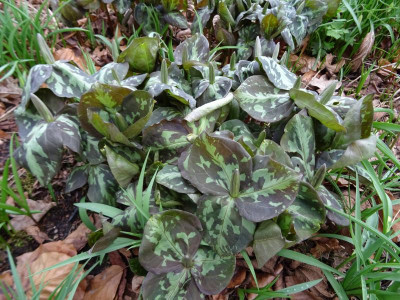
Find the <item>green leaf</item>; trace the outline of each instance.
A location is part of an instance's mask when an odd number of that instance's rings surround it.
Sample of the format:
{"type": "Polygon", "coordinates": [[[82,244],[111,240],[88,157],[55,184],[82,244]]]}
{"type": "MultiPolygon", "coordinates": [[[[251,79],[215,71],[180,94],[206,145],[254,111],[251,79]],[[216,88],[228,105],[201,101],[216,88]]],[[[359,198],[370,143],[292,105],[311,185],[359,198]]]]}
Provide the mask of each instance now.
{"type": "Polygon", "coordinates": [[[101,83],[95,85],[87,92],[82,96],[77,110],[79,119],[81,124],[83,128],[91,134],[97,137],[103,137],[99,133],[90,122],[88,116],[89,110],[102,109],[108,108],[111,109],[117,107],[121,105],[125,97],[132,93],[132,90],[128,88],[119,86],[115,86],[107,84],[99,84],[101,83]]]}
{"type": "Polygon", "coordinates": [[[257,57],[257,59],[262,67],[271,83],[272,82],[275,87],[284,90],[288,90],[292,89],[296,81],[297,77],[294,73],[290,72],[286,67],[279,64],[272,58],[263,56],[257,57]]]}
{"type": "Polygon", "coordinates": [[[297,114],[286,124],[284,131],[285,132],[282,137],[280,142],[281,146],[285,151],[293,153],[297,153],[301,158],[300,162],[306,172],[306,175],[310,181],[313,177],[315,165],[315,138],[312,119],[310,117],[299,114],[297,114]]]}
{"type": "Polygon", "coordinates": [[[127,63],[119,63],[111,62],[102,67],[101,69],[94,74],[92,76],[95,82],[105,84],[118,85],[120,81],[123,86],[123,80],[127,74],[129,69],[129,64],[127,63]],[[115,78],[115,74],[117,75],[117,79],[115,78]]]}
{"type": "Polygon", "coordinates": [[[170,272],[179,272],[185,269],[184,264],[193,258],[200,244],[202,227],[197,217],[187,212],[176,210],[169,210],[151,217],[148,221],[145,227],[142,242],[139,251],[139,258],[141,265],[145,267],[148,271],[158,274],[170,272]]]}
{"type": "Polygon", "coordinates": [[[318,120],[327,127],[336,131],[345,132],[346,128],[341,125],[337,120],[335,116],[332,111],[316,100],[315,96],[311,93],[298,89],[291,89],[289,93],[290,93],[290,97],[294,100],[297,106],[302,109],[306,108],[310,116],[311,116],[318,120]]]}
{"type": "Polygon", "coordinates": [[[294,228],[296,232],[297,239],[295,240],[298,242],[302,241],[308,238],[315,233],[320,229],[320,225],[325,222],[325,214],[326,214],[324,205],[319,197],[318,193],[315,190],[311,185],[305,182],[301,182],[299,191],[298,195],[293,203],[289,207],[287,210],[292,217],[294,228]]]}
{"type": "Polygon", "coordinates": [[[279,21],[277,17],[274,14],[270,13],[266,15],[265,15],[261,21],[261,30],[263,31],[265,38],[269,40],[278,28],[279,26],[279,21]]]}
{"type": "Polygon", "coordinates": [[[246,181],[246,175],[250,175],[252,165],[250,156],[244,148],[238,143],[232,140],[220,137],[216,137],[203,133],[195,140],[191,148],[186,152],[182,154],[179,160],[179,167],[183,177],[191,183],[204,194],[215,195],[226,195],[230,192],[232,176],[235,169],[239,169],[241,176],[241,185],[244,185],[246,181]]]}
{"type": "Polygon", "coordinates": [[[254,235],[253,248],[257,261],[259,268],[265,265],[266,262],[284,248],[286,244],[285,238],[283,238],[281,230],[279,226],[272,220],[268,220],[261,223],[256,230],[254,235]]]}
{"type": "Polygon", "coordinates": [[[171,165],[165,165],[158,173],[156,179],[157,183],[162,185],[166,187],[179,193],[186,194],[193,194],[197,191],[188,181],[184,180],[177,166],[171,165]]]}
{"type": "Polygon", "coordinates": [[[196,34],[189,38],[184,41],[184,42],[177,46],[174,52],[174,59],[177,64],[180,65],[184,64],[183,58],[183,54],[185,47],[187,50],[187,61],[195,61],[204,63],[208,61],[209,53],[209,45],[208,41],[206,37],[200,34],[196,34]]]}
{"type": "Polygon", "coordinates": [[[246,188],[241,190],[235,201],[241,215],[247,219],[254,222],[258,222],[270,219],[277,216],[289,207],[296,197],[299,186],[300,175],[292,169],[273,160],[268,160],[264,168],[255,170],[246,188]]]}
{"type": "Polygon", "coordinates": [[[109,147],[110,146],[105,145],[104,147],[106,154],[107,161],[111,171],[114,177],[120,186],[124,188],[128,185],[133,177],[139,173],[139,166],[136,164],[131,162],[121,155],[118,154],[109,147]]]}
{"type": "Polygon", "coordinates": [[[190,271],[186,269],[179,272],[173,272],[165,273],[157,275],[152,273],[148,273],[142,284],[142,294],[145,299],[175,299],[180,300],[191,299],[196,300],[205,299],[204,297],[198,289],[194,281],[191,277],[190,271]]]}
{"type": "Polygon", "coordinates": [[[193,259],[194,261],[194,265],[191,271],[193,277],[200,291],[207,295],[214,295],[220,293],[229,283],[234,273],[236,262],[235,256],[221,256],[216,253],[209,247],[200,247],[193,259]]]}
{"type": "Polygon", "coordinates": [[[159,47],[159,42],[158,38],[141,37],[133,39],[126,49],[120,54],[118,58],[118,62],[128,62],[132,69],[137,72],[145,73],[149,73],[154,69],[158,53],[159,47]]]}
{"type": "Polygon", "coordinates": [[[71,117],[62,115],[56,118],[56,120],[50,123],[40,122],[36,125],[28,135],[23,143],[14,153],[16,159],[19,164],[29,170],[39,181],[43,185],[47,185],[58,172],[61,166],[62,153],[65,147],[79,154],[81,147],[81,137],[77,122],[71,117]]]}
{"type": "MultiPolygon", "coordinates": [[[[328,207],[332,207],[336,209],[336,210],[343,211],[342,205],[339,196],[332,192],[328,190],[325,186],[321,185],[316,190],[321,200],[327,208],[328,207]]],[[[327,213],[327,217],[338,225],[343,226],[349,226],[349,222],[348,218],[343,217],[343,216],[336,213],[334,211],[328,210],[327,213]]]]}
{"type": "Polygon", "coordinates": [[[82,165],[84,166],[79,166],[74,168],[70,174],[67,180],[65,190],[66,193],[69,193],[82,187],[87,183],[88,173],[88,169],[86,165],[82,165]]]}
{"type": "Polygon", "coordinates": [[[115,204],[115,194],[118,187],[118,184],[115,179],[108,166],[104,164],[98,164],[100,165],[90,166],[89,170],[88,181],[89,188],[87,193],[88,199],[92,202],[107,204],[115,204]]]}
{"type": "Polygon", "coordinates": [[[345,149],[348,145],[360,139],[367,139],[371,134],[372,125],[373,121],[373,103],[372,105],[373,96],[374,95],[370,94],[357,101],[357,103],[351,107],[349,111],[346,114],[343,124],[347,131],[344,133],[337,133],[333,142],[332,148],[336,148],[345,149]]]}
{"type": "Polygon", "coordinates": [[[253,238],[253,234],[255,229],[255,224],[241,217],[235,203],[234,199],[229,196],[208,196],[204,195],[199,201],[198,208],[196,213],[202,222],[204,229],[204,240],[216,250],[219,254],[224,255],[236,254],[247,247],[253,238]]]}
{"type": "Polygon", "coordinates": [[[276,89],[266,77],[262,75],[254,75],[245,80],[234,93],[235,98],[238,100],[241,108],[245,111],[253,118],[259,121],[271,123],[279,121],[290,115],[294,107],[294,103],[290,100],[288,92],[282,91],[277,91],[276,89]]]}

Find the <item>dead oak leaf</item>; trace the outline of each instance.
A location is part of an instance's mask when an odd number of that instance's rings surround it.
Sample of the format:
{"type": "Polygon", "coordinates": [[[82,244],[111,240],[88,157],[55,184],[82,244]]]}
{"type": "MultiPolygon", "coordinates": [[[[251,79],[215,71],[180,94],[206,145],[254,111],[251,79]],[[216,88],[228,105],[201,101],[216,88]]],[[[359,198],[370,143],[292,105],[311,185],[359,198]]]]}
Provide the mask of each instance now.
{"type": "MultiPolygon", "coordinates": [[[[56,203],[52,202],[46,202],[42,200],[35,200],[27,199],[28,207],[29,205],[30,210],[35,211],[40,211],[40,213],[37,213],[33,214],[33,218],[38,222],[50,209],[56,205],[56,203]]],[[[11,214],[12,218],[10,222],[16,231],[24,230],[30,226],[35,225],[35,223],[30,217],[23,215],[12,215],[11,214]]]]}
{"type": "Polygon", "coordinates": [[[325,74],[319,77],[313,77],[309,83],[309,85],[314,87],[318,88],[319,93],[320,92],[324,90],[333,83],[337,81],[336,88],[340,88],[340,87],[342,83],[335,80],[329,79],[328,80],[328,76],[325,74]]]}
{"type": "Polygon", "coordinates": [[[83,299],[86,300],[112,299],[114,298],[118,290],[119,285],[123,274],[123,268],[118,265],[113,265],[94,277],[91,281],[83,299]]]}
{"type": "Polygon", "coordinates": [[[59,49],[54,52],[54,56],[55,60],[63,60],[72,61],[77,64],[80,69],[85,70],[86,68],[86,64],[80,50],[76,50],[69,48],[62,48],[60,49],[59,49]]]}
{"type": "Polygon", "coordinates": [[[310,250],[310,252],[314,257],[318,259],[322,256],[331,252],[334,251],[341,249],[340,244],[338,240],[333,238],[317,237],[311,239],[315,242],[315,246],[310,250]]]}
{"type": "Polygon", "coordinates": [[[354,72],[358,70],[362,64],[364,60],[369,54],[371,51],[374,44],[375,39],[375,35],[374,31],[370,31],[364,38],[356,54],[353,58],[351,62],[351,70],[354,72]]]}

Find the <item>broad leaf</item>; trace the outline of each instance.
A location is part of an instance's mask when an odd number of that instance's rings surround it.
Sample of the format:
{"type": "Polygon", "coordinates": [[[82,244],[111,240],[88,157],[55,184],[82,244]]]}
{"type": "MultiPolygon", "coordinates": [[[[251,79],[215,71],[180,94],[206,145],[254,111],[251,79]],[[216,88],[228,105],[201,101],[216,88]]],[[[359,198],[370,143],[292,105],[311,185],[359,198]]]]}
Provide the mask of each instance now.
{"type": "Polygon", "coordinates": [[[183,58],[184,52],[187,51],[187,58],[186,56],[187,61],[194,61],[203,62],[203,63],[207,61],[209,56],[209,44],[207,39],[204,35],[196,34],[190,38],[186,39],[184,42],[177,46],[174,52],[174,59],[177,64],[180,65],[184,64],[183,58]]]}
{"type": "Polygon", "coordinates": [[[285,66],[282,66],[276,62],[273,58],[262,56],[257,58],[261,65],[268,78],[273,84],[276,87],[283,90],[288,90],[292,89],[297,79],[296,75],[288,70],[285,66]]]}
{"type": "MultiPolygon", "coordinates": [[[[332,207],[337,210],[342,211],[344,211],[343,210],[339,196],[334,193],[327,190],[324,186],[320,186],[317,190],[317,192],[320,198],[326,207],[332,207]]],[[[346,218],[330,210],[327,210],[327,217],[338,225],[343,226],[349,226],[349,219],[346,218]]]]}
{"type": "Polygon", "coordinates": [[[287,210],[292,217],[294,227],[296,234],[296,238],[297,242],[303,241],[308,238],[315,233],[320,229],[320,225],[325,222],[325,208],[318,194],[312,186],[308,183],[302,182],[300,185],[299,193],[292,205],[291,204],[287,210]]]}
{"type": "Polygon", "coordinates": [[[285,131],[280,143],[282,147],[285,151],[293,153],[297,153],[301,158],[300,162],[303,166],[306,172],[306,175],[310,181],[313,177],[315,166],[315,137],[313,127],[313,122],[311,118],[300,114],[296,114],[287,124],[284,131],[285,131]]]}
{"type": "Polygon", "coordinates": [[[266,77],[261,75],[256,75],[248,78],[244,81],[234,93],[235,97],[238,101],[242,109],[248,113],[253,118],[259,121],[271,123],[279,121],[290,115],[294,107],[293,101],[289,99],[289,94],[285,91],[277,91],[276,89],[266,77]]]}
{"type": "Polygon", "coordinates": [[[89,168],[88,182],[89,188],[87,194],[88,197],[91,202],[113,205],[115,204],[115,194],[118,188],[118,184],[114,178],[108,165],[104,164],[97,165],[91,166],[89,168]]]}
{"type": "Polygon", "coordinates": [[[316,100],[315,96],[311,93],[298,89],[291,89],[290,92],[290,96],[295,102],[298,107],[302,109],[306,108],[310,116],[311,116],[318,120],[327,127],[336,131],[346,131],[346,128],[341,125],[337,120],[333,112],[316,100]]]}
{"type": "Polygon", "coordinates": [[[58,172],[61,166],[62,154],[65,146],[76,153],[80,153],[80,142],[81,138],[78,125],[75,119],[62,115],[54,121],[50,123],[40,122],[36,125],[28,135],[23,143],[14,153],[16,159],[19,164],[29,170],[39,181],[43,185],[47,185],[58,172]]]}
{"type": "Polygon", "coordinates": [[[142,242],[139,251],[139,261],[147,270],[156,274],[171,272],[178,272],[184,269],[184,263],[188,260],[192,259],[200,244],[202,227],[197,217],[187,212],[175,210],[170,210],[163,213],[152,216],[148,221],[145,227],[142,242]]]}
{"type": "Polygon", "coordinates": [[[215,249],[220,255],[227,255],[237,253],[246,248],[253,238],[253,234],[255,229],[255,224],[243,218],[240,214],[235,204],[235,200],[229,196],[210,196],[204,195],[199,200],[198,208],[196,213],[202,222],[204,229],[204,240],[215,249]]]}
{"type": "Polygon", "coordinates": [[[286,243],[285,239],[282,235],[281,229],[273,220],[268,220],[261,223],[256,230],[254,235],[253,248],[257,261],[258,267],[260,268],[265,265],[266,262],[275,255],[282,249],[285,247],[286,243]]]}
{"type": "Polygon", "coordinates": [[[126,49],[120,54],[118,58],[118,62],[128,62],[132,69],[137,72],[146,73],[150,73],[154,69],[159,48],[159,42],[158,38],[142,37],[133,39],[126,49]]]}
{"type": "Polygon", "coordinates": [[[170,165],[166,165],[157,174],[156,180],[158,184],[160,184],[166,187],[179,193],[186,194],[193,194],[197,192],[197,191],[188,181],[184,180],[177,166],[170,165]]]}

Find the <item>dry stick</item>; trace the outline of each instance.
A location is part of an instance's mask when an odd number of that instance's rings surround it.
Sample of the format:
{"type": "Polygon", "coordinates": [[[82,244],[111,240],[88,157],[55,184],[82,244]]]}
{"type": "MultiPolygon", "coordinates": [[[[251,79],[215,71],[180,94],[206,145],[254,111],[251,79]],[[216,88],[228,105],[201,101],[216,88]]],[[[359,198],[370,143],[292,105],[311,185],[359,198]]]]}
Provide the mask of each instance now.
{"type": "Polygon", "coordinates": [[[8,119],[8,118],[17,107],[18,106],[14,106],[14,107],[5,112],[1,117],[0,115],[0,122],[8,119]]]}
{"type": "MultiPolygon", "coordinates": [[[[397,63],[392,63],[387,65],[381,66],[379,66],[371,70],[371,73],[385,67],[392,66],[393,66],[397,63]]],[[[355,79],[349,82],[347,85],[349,85],[355,82],[360,79],[362,75],[359,76],[355,79]]],[[[387,72],[397,77],[398,75],[399,77],[399,75],[393,72],[386,70],[384,71],[387,72]]],[[[370,64],[366,62],[365,64],[371,65],[373,64],[370,64]]]]}

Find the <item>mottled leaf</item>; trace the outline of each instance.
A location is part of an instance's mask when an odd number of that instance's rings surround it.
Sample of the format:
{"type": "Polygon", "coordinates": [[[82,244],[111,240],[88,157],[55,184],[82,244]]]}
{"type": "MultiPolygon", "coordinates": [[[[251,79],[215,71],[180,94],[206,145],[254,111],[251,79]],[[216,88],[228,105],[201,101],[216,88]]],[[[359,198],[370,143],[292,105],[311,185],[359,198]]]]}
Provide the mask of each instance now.
{"type": "Polygon", "coordinates": [[[284,90],[288,90],[292,89],[297,79],[296,75],[288,70],[285,66],[282,66],[276,62],[273,58],[262,56],[256,58],[260,63],[270,82],[272,82],[274,86],[280,89],[284,90]]]}
{"type": "Polygon", "coordinates": [[[64,146],[79,154],[80,150],[81,138],[77,121],[67,116],[61,115],[54,121],[50,123],[38,122],[28,135],[21,146],[14,153],[16,159],[19,164],[29,170],[39,181],[43,185],[47,185],[58,172],[60,168],[64,146]]]}
{"type": "Polygon", "coordinates": [[[188,194],[193,194],[197,192],[197,191],[188,181],[184,180],[177,166],[171,165],[166,165],[157,173],[156,182],[166,187],[179,193],[188,194]]]}
{"type": "MultiPolygon", "coordinates": [[[[317,192],[320,198],[326,207],[331,207],[337,210],[342,211],[344,211],[343,210],[339,196],[334,193],[327,190],[327,188],[322,185],[318,187],[317,192]]],[[[338,225],[343,226],[349,226],[349,219],[342,216],[330,210],[327,210],[327,217],[338,225]]]]}
{"type": "Polygon", "coordinates": [[[310,181],[313,177],[315,166],[315,137],[313,127],[313,122],[311,118],[300,114],[296,114],[287,124],[284,130],[285,132],[281,140],[280,145],[285,151],[293,153],[297,153],[301,158],[301,163],[306,171],[306,175],[310,181]]]}
{"type": "Polygon", "coordinates": [[[159,214],[155,215],[150,218],[147,223],[144,230],[142,242],[139,251],[139,262],[149,271],[158,274],[169,272],[178,272],[184,269],[187,260],[191,260],[196,252],[200,244],[202,227],[197,217],[187,212],[176,210],[169,210],[159,214]]]}
{"type": "Polygon", "coordinates": [[[87,184],[88,174],[88,169],[86,165],[82,165],[84,166],[75,167],[69,175],[69,176],[66,182],[65,193],[69,193],[82,187],[87,184]]]}
{"type": "Polygon", "coordinates": [[[235,205],[235,200],[229,196],[206,196],[206,195],[199,199],[197,214],[202,222],[204,230],[204,240],[222,255],[228,255],[237,253],[246,248],[252,240],[255,228],[255,224],[241,217],[237,208],[235,205]]]}
{"type": "Polygon", "coordinates": [[[181,12],[177,11],[172,11],[174,12],[169,12],[163,15],[165,22],[173,26],[177,27],[181,29],[187,29],[188,27],[187,19],[186,18],[181,12]]]}
{"type": "Polygon", "coordinates": [[[261,144],[257,150],[257,155],[263,155],[267,156],[276,161],[293,169],[293,165],[288,155],[284,150],[283,148],[273,141],[265,139],[261,144]]]}
{"type": "Polygon", "coordinates": [[[118,184],[114,178],[108,166],[104,164],[100,164],[98,165],[90,166],[89,171],[88,182],[89,188],[87,194],[88,197],[91,202],[100,203],[110,205],[115,205],[115,194],[118,188],[118,184]]]}
{"type": "Polygon", "coordinates": [[[216,253],[209,247],[200,247],[194,258],[194,265],[191,272],[196,284],[201,292],[207,295],[214,295],[220,293],[229,283],[234,273],[236,263],[235,256],[221,256],[216,253]]]}
{"type": "Polygon", "coordinates": [[[175,62],[179,65],[183,64],[182,58],[185,47],[187,50],[187,60],[190,61],[207,62],[209,55],[209,44],[207,39],[204,35],[196,34],[190,38],[186,39],[184,42],[177,46],[174,52],[174,56],[175,62]]]}
{"type": "Polygon", "coordinates": [[[290,115],[290,114],[294,107],[293,101],[289,99],[289,94],[284,91],[277,91],[267,78],[261,75],[256,75],[248,78],[244,81],[234,93],[235,98],[237,99],[242,109],[247,112],[250,116],[259,121],[266,122],[277,122],[290,115]]]}
{"type": "Polygon", "coordinates": [[[287,210],[292,217],[294,228],[296,232],[297,238],[297,242],[303,241],[308,238],[315,233],[320,229],[320,225],[325,222],[325,209],[324,205],[318,195],[318,194],[310,184],[303,182],[300,185],[299,193],[292,205],[289,206],[287,210]]]}
{"type": "Polygon", "coordinates": [[[119,63],[111,62],[102,67],[101,69],[94,74],[92,76],[95,82],[106,84],[117,85],[124,79],[128,72],[129,68],[129,64],[127,63],[119,63]],[[114,78],[116,74],[117,78],[114,78]]]}
{"type": "Polygon", "coordinates": [[[266,39],[271,39],[272,36],[277,30],[279,26],[279,21],[277,17],[274,14],[270,13],[269,13],[262,18],[261,23],[261,28],[264,34],[266,39]]]}
{"type": "Polygon", "coordinates": [[[286,209],[293,202],[296,197],[299,185],[299,175],[293,170],[273,160],[269,160],[266,164],[266,168],[257,170],[253,172],[251,182],[249,183],[249,187],[241,191],[236,199],[236,204],[241,215],[247,219],[254,222],[258,222],[270,219],[278,215],[286,209]]]}
{"type": "Polygon", "coordinates": [[[250,175],[251,169],[251,160],[250,156],[240,144],[232,140],[220,137],[213,137],[205,133],[203,133],[195,140],[191,148],[186,152],[182,154],[179,160],[179,167],[183,177],[191,183],[204,194],[215,195],[226,195],[230,192],[233,173],[237,168],[241,174],[240,183],[243,187],[246,182],[246,175],[250,175]]]}

